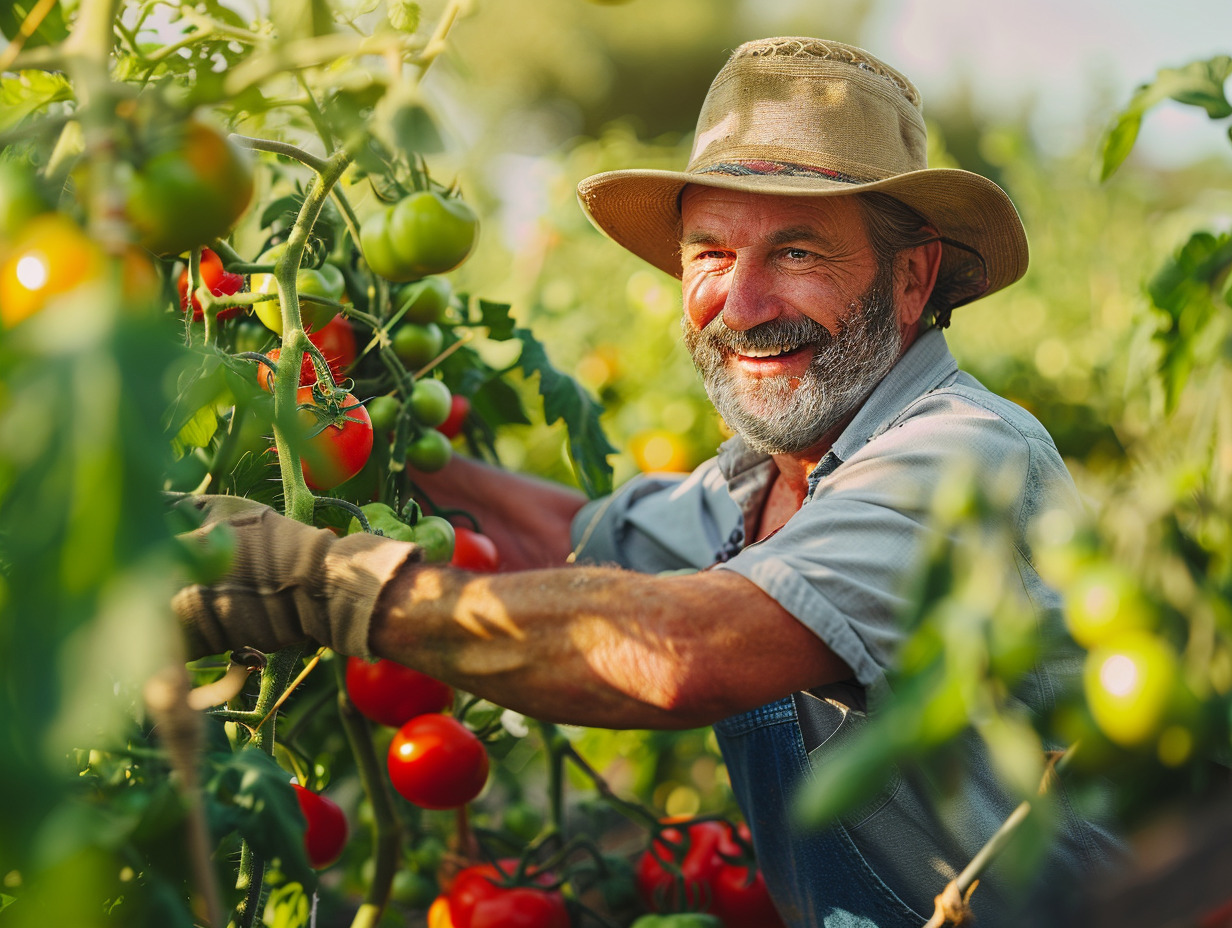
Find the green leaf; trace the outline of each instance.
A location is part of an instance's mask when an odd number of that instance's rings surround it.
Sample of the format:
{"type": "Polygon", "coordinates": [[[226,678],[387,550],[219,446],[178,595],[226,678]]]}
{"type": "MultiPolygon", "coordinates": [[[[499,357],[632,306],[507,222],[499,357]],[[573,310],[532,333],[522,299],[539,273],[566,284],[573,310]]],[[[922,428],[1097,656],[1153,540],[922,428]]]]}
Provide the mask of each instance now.
{"type": "MultiPolygon", "coordinates": [[[[33,47],[58,43],[68,37],[68,29],[60,3],[55,3],[32,32],[25,42],[25,47],[33,47]]],[[[0,33],[11,39],[16,36],[26,22],[32,10],[38,4],[38,0],[11,0],[0,6],[0,33]]]]}
{"type": "Polygon", "coordinates": [[[1171,99],[1183,104],[1203,107],[1210,119],[1221,119],[1232,115],[1232,105],[1224,93],[1224,85],[1232,73],[1232,56],[1220,55],[1205,61],[1195,61],[1181,68],[1160,70],[1156,80],[1171,99]]]}
{"type": "Polygon", "coordinates": [[[421,14],[419,4],[410,0],[390,0],[387,13],[390,24],[396,30],[410,34],[417,30],[420,22],[421,14]]]}
{"type": "Polygon", "coordinates": [[[234,830],[238,832],[257,855],[268,860],[278,860],[288,878],[310,886],[316,886],[316,877],[308,861],[304,843],[305,821],[288,775],[269,755],[250,745],[233,754],[214,754],[207,758],[214,770],[207,782],[205,792],[211,825],[218,839],[234,830]]]}
{"type": "Polygon", "coordinates": [[[9,896],[4,894],[0,894],[0,911],[2,911],[15,901],[15,897],[9,896]]]}
{"type": "Polygon", "coordinates": [[[300,883],[291,882],[275,888],[269,895],[264,916],[265,924],[272,928],[297,928],[309,924],[311,906],[309,897],[300,883]]]}
{"type": "Polygon", "coordinates": [[[1101,149],[1101,163],[1099,179],[1102,182],[1108,179],[1123,162],[1135,144],[1142,121],[1141,113],[1132,111],[1123,112],[1113,127],[1105,136],[1101,149]]]}
{"type": "Polygon", "coordinates": [[[217,430],[218,418],[213,405],[208,405],[200,408],[181,428],[173,440],[173,448],[177,458],[181,457],[192,448],[203,448],[207,447],[217,430]]]}
{"type": "Polygon", "coordinates": [[[438,129],[430,113],[419,103],[407,103],[397,108],[391,119],[391,127],[394,141],[398,149],[405,152],[416,152],[424,154],[436,154],[445,149],[438,129]]]}
{"type": "Polygon", "coordinates": [[[489,329],[489,338],[496,340],[507,340],[515,336],[515,323],[510,314],[511,305],[479,299],[478,303],[481,316],[481,324],[489,329]]]}
{"type": "Polygon", "coordinates": [[[545,418],[549,425],[563,418],[567,429],[569,452],[580,486],[592,498],[611,492],[612,468],[606,459],[616,450],[608,441],[599,421],[603,409],[576,380],[556,369],[549,361],[543,346],[528,329],[516,328],[513,334],[523,344],[519,365],[527,375],[539,374],[539,391],[544,400],[545,418]]]}
{"type": "Polygon", "coordinates": [[[1217,237],[1208,232],[1203,231],[1194,234],[1158,271],[1148,284],[1148,292],[1154,305],[1166,311],[1175,319],[1179,318],[1182,311],[1198,292],[1206,292],[1232,268],[1232,234],[1225,233],[1217,237]]]}
{"type": "Polygon", "coordinates": [[[69,80],[61,74],[34,70],[17,71],[17,77],[0,78],[0,131],[7,131],[53,103],[75,99],[69,80]]]}

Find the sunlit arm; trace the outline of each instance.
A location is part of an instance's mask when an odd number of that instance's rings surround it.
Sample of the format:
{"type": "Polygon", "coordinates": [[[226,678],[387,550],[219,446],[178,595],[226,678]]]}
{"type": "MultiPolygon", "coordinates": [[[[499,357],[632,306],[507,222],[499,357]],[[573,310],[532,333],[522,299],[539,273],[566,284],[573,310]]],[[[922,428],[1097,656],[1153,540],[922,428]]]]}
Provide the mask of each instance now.
{"type": "Polygon", "coordinates": [[[483,576],[427,565],[404,571],[384,589],[373,618],[370,644],[375,654],[404,663],[498,704],[544,720],[601,727],[675,729],[697,727],[801,689],[848,678],[851,672],[820,640],[748,579],[722,570],[679,577],[653,577],[611,568],[569,568],[483,576]]]}

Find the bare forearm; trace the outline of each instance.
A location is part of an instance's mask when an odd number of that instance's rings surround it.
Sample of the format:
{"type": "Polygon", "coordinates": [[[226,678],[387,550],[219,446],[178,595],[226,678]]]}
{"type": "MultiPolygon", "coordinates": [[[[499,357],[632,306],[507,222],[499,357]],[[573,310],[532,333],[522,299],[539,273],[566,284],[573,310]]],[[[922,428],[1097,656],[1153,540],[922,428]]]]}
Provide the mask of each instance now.
{"type": "Polygon", "coordinates": [[[843,678],[850,672],[814,636],[743,577],[716,573],[695,577],[656,578],[614,569],[569,568],[480,577],[437,566],[407,570],[381,595],[370,641],[375,653],[409,665],[507,707],[546,720],[603,727],[694,728],[801,688],[843,678]]]}

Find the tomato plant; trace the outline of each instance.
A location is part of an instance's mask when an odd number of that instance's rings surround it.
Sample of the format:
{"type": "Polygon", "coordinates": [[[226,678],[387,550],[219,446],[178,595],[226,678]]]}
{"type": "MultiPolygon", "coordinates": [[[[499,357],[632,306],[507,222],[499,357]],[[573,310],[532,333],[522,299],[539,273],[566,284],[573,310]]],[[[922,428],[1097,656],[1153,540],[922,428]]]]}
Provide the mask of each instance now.
{"type": "Polygon", "coordinates": [[[312,387],[300,386],[297,392],[301,430],[301,463],[306,483],[311,488],[321,490],[332,489],[357,474],[367,461],[373,446],[373,434],[369,414],[352,394],[346,392],[339,401],[331,401],[322,407],[314,400],[312,387]]]}
{"type": "Polygon", "coordinates": [[[456,567],[477,572],[497,572],[500,566],[499,552],[495,543],[487,536],[477,531],[461,526],[455,526],[455,546],[451,564],[456,567]]]}
{"type": "MultiPolygon", "coordinates": [[[[323,264],[320,268],[300,267],[296,275],[296,288],[300,298],[300,314],[305,330],[320,332],[337,315],[338,309],[334,304],[343,296],[345,281],[340,271],[330,264],[323,264]],[[323,304],[303,297],[322,297],[331,302],[323,304]]],[[[274,274],[258,273],[251,276],[251,288],[254,293],[275,295],[275,299],[263,300],[253,303],[253,311],[265,326],[279,335],[283,335],[283,314],[281,301],[277,296],[277,284],[274,274]]],[[[287,251],[287,245],[283,243],[272,247],[258,257],[258,264],[276,264],[287,251]]]]}
{"type": "Polygon", "coordinates": [[[155,127],[150,141],[154,154],[138,168],[128,192],[127,205],[129,215],[140,236],[139,245],[157,254],[179,254],[193,247],[206,244],[227,233],[247,207],[253,195],[253,172],[248,156],[215,127],[191,118],[180,123],[155,127]]]}
{"type": "Polygon", "coordinates": [[[360,242],[365,258],[374,272],[392,281],[408,281],[453,270],[464,261],[474,247],[478,230],[477,216],[464,201],[432,191],[423,190],[415,192],[369,217],[361,228],[360,242]]]}
{"type": "Polygon", "coordinates": [[[342,810],[333,800],[293,782],[293,787],[301,810],[307,823],[304,840],[309,861],[315,869],[324,869],[336,862],[344,850],[348,836],[347,820],[342,810]]]}
{"type": "Polygon", "coordinates": [[[481,741],[464,725],[451,717],[435,714],[415,716],[400,727],[389,747],[387,765],[392,784],[397,792],[412,803],[428,809],[447,809],[462,806],[474,799],[485,786],[489,769],[488,753],[481,741]]]}
{"type": "Polygon", "coordinates": [[[355,706],[371,720],[396,729],[418,715],[442,712],[453,704],[454,692],[450,686],[422,673],[388,660],[370,662],[353,656],[347,660],[346,680],[347,692],[355,706]]]}

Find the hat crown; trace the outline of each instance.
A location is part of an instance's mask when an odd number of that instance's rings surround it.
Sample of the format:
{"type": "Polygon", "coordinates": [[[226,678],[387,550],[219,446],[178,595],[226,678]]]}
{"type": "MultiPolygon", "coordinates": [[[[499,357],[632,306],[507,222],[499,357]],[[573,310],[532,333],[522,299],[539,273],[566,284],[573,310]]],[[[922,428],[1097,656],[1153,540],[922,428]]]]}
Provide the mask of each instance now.
{"type": "Polygon", "coordinates": [[[906,77],[862,49],[840,43],[800,37],[781,37],[748,42],[736,49],[714,80],[702,106],[687,173],[702,174],[769,173],[800,176],[813,174],[848,183],[865,183],[927,167],[927,138],[918,91],[906,77]]]}

